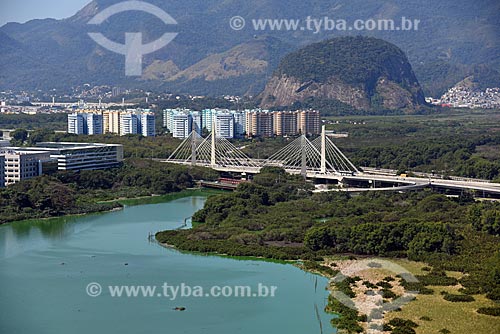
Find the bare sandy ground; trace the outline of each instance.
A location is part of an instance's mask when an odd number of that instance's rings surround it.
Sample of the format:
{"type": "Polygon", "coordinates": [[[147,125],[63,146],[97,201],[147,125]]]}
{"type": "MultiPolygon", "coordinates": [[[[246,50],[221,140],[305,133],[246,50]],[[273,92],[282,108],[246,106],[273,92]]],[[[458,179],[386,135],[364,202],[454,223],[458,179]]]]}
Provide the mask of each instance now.
{"type": "MultiPolygon", "coordinates": [[[[389,303],[393,300],[384,299],[381,292],[382,288],[378,287],[374,288],[369,288],[365,285],[365,281],[375,285],[387,277],[392,277],[394,281],[390,281],[391,286],[390,290],[399,296],[403,295],[405,290],[401,284],[401,280],[395,276],[398,275],[390,270],[379,268],[367,268],[367,264],[368,259],[358,260],[338,260],[326,259],[323,264],[332,268],[332,269],[339,270],[342,275],[350,277],[360,277],[361,279],[351,286],[356,295],[352,300],[360,314],[368,316],[369,322],[360,323],[365,329],[366,333],[374,334],[391,333],[381,331],[384,320],[384,316],[380,319],[371,319],[370,315],[372,310],[380,308],[384,302],[389,303]],[[375,329],[367,327],[372,327],[378,325],[375,329]]],[[[332,293],[335,288],[333,281],[328,288],[332,293]]],[[[382,314],[387,314],[387,311],[382,314]]]]}

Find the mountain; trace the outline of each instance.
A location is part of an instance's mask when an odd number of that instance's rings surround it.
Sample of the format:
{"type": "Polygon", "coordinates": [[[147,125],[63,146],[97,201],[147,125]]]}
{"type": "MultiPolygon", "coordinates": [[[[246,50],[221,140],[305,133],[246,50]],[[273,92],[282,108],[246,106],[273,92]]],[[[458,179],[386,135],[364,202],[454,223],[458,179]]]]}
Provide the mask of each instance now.
{"type": "Polygon", "coordinates": [[[235,86],[245,87],[237,94],[255,95],[261,92],[265,84],[267,78],[271,75],[279,60],[291,47],[275,38],[269,37],[257,37],[252,40],[236,46],[225,52],[211,55],[205,58],[193,65],[179,72],[167,79],[166,88],[171,83],[186,90],[193,82],[198,83],[198,87],[191,88],[206,95],[215,92],[222,94],[229,91],[235,91],[235,86]],[[206,90],[201,90],[204,84],[206,90]]]}
{"type": "Polygon", "coordinates": [[[459,82],[455,87],[463,87],[467,88],[472,91],[483,91],[488,88],[500,87],[500,72],[491,68],[483,66],[475,66],[470,76],[459,82]]]}
{"type": "Polygon", "coordinates": [[[358,110],[386,110],[403,109],[412,110],[425,103],[424,95],[406,56],[399,48],[392,44],[382,40],[370,37],[341,37],[310,45],[288,55],[281,61],[276,72],[270,80],[261,96],[262,100],[261,106],[265,108],[285,106],[290,106],[295,103],[313,99],[328,100],[334,100],[358,110]]]}
{"type": "Polygon", "coordinates": [[[136,11],[124,12],[111,17],[99,26],[87,25],[88,21],[105,8],[123,0],[94,0],[73,16],[63,20],[34,20],[23,24],[9,23],[0,28],[0,88],[48,89],[52,88],[63,89],[84,83],[117,85],[125,87],[159,88],[178,92],[218,94],[224,88],[228,94],[253,93],[262,88],[283,55],[306,45],[333,37],[363,35],[384,39],[396,45],[406,53],[427,95],[438,95],[472,73],[474,66],[482,64],[491,68],[500,68],[500,3],[496,0],[443,0],[439,1],[421,0],[417,3],[403,0],[366,1],[358,0],[252,0],[146,0],[168,12],[179,24],[167,26],[153,15],[136,11]],[[300,29],[289,31],[269,30],[259,31],[252,28],[252,19],[304,19],[308,16],[316,18],[344,19],[351,23],[357,19],[394,19],[397,24],[402,17],[421,20],[417,31],[322,31],[318,33],[300,29]],[[87,32],[100,32],[113,41],[124,43],[124,32],[142,32],[145,41],[154,41],[166,31],[177,32],[178,36],[164,48],[144,57],[144,76],[137,78],[125,77],[124,72],[124,56],[113,53],[99,46],[88,36],[87,32]],[[236,32],[229,27],[229,19],[237,14],[248,21],[244,29],[236,32]],[[250,53],[256,37],[265,45],[257,46],[258,52],[250,53]],[[243,51],[249,55],[240,56],[243,51]]]}

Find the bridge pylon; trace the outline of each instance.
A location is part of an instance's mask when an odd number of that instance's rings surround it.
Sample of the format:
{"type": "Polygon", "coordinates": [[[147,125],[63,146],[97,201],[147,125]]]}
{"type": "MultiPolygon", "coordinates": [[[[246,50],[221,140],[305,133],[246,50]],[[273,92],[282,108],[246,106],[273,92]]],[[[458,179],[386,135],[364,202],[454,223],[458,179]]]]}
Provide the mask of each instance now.
{"type": "Polygon", "coordinates": [[[217,138],[215,126],[209,136],[205,138],[201,137],[196,131],[192,131],[190,135],[180,144],[167,160],[167,162],[196,165],[214,168],[219,167],[248,167],[259,168],[258,164],[251,159],[226,139],[224,138],[217,138]]]}

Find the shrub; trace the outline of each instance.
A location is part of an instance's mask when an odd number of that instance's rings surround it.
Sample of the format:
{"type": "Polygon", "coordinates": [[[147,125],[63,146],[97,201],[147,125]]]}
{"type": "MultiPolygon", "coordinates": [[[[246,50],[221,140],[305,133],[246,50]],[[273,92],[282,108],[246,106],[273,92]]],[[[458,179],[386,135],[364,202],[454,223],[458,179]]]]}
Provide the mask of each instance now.
{"type": "Polygon", "coordinates": [[[395,293],[388,289],[382,289],[382,293],[384,298],[393,299],[397,297],[397,295],[395,293]]]}
{"type": "Polygon", "coordinates": [[[477,310],[478,313],[487,315],[496,316],[500,316],[500,307],[482,307],[477,310]]]}
{"type": "Polygon", "coordinates": [[[444,299],[451,302],[471,302],[475,301],[474,297],[473,297],[469,295],[465,295],[453,294],[445,293],[444,295],[444,299]]]}
{"type": "Polygon", "coordinates": [[[392,288],[392,285],[389,283],[385,281],[381,281],[376,284],[376,285],[380,287],[385,289],[389,289],[392,288]]]}
{"type": "Polygon", "coordinates": [[[453,277],[449,277],[443,272],[444,273],[438,272],[431,272],[430,274],[422,276],[416,276],[419,281],[425,286],[452,286],[458,284],[458,280],[457,279],[453,277]]]}
{"type": "Polygon", "coordinates": [[[366,287],[370,289],[374,289],[378,287],[374,284],[368,281],[363,281],[363,283],[366,287]]]}

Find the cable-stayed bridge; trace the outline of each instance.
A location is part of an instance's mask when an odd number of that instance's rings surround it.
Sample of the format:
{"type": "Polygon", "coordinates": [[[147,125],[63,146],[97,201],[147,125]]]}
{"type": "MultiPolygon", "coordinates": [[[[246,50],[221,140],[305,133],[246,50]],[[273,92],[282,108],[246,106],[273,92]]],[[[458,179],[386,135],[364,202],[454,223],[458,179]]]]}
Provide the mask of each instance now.
{"type": "Polygon", "coordinates": [[[280,150],[265,160],[250,158],[225,138],[219,138],[213,131],[208,137],[202,138],[195,130],[183,141],[165,162],[188,165],[209,167],[218,171],[258,173],[262,167],[271,166],[284,168],[288,173],[309,176],[319,174],[341,177],[351,175],[359,174],[360,172],[327,136],[323,126],[322,135],[311,142],[306,136],[302,135],[280,150]]]}
{"type": "Polygon", "coordinates": [[[186,165],[208,167],[221,172],[231,172],[251,174],[256,174],[264,167],[279,167],[291,174],[299,174],[307,178],[323,180],[332,180],[342,186],[334,189],[325,189],[317,191],[363,191],[386,190],[404,190],[428,187],[442,188],[455,191],[474,190],[484,195],[489,194],[500,196],[500,184],[474,180],[462,181],[438,179],[431,176],[427,178],[401,177],[393,175],[383,175],[360,171],[342,152],[326,134],[325,127],[323,126],[321,135],[312,141],[303,135],[298,138],[266,159],[252,159],[226,139],[218,137],[214,131],[207,137],[203,139],[195,130],[183,141],[165,162],[186,165]],[[368,185],[370,187],[357,187],[361,184],[368,185]]]}

